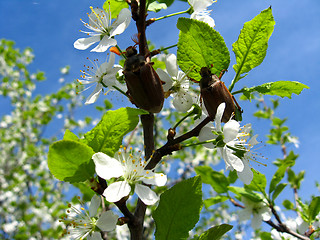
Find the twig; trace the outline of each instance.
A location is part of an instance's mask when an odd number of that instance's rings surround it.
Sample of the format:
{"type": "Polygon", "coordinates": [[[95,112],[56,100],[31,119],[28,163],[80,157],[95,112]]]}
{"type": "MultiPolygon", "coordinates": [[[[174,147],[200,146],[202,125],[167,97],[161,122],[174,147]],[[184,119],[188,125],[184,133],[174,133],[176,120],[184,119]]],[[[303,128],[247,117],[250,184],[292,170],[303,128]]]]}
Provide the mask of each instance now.
{"type": "Polygon", "coordinates": [[[201,129],[208,123],[213,119],[211,117],[207,117],[199,124],[193,129],[190,131],[174,139],[169,138],[166,144],[160,148],[155,151],[152,155],[152,158],[148,164],[145,168],[146,169],[153,169],[161,160],[163,156],[172,154],[172,152],[182,149],[180,143],[194,136],[198,136],[201,129]]]}

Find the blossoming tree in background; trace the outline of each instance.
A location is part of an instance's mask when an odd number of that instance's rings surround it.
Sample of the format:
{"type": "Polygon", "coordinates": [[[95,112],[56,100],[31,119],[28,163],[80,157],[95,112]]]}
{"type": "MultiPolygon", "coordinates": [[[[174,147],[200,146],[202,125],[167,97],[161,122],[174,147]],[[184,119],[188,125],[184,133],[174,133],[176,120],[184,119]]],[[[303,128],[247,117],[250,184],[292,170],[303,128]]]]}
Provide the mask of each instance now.
{"type": "MultiPolygon", "coordinates": [[[[67,214],[63,213],[59,222],[52,221],[58,214],[54,210],[49,223],[55,231],[41,234],[42,238],[51,238],[59,233],[61,238],[70,239],[199,239],[204,240],[225,238],[240,239],[247,233],[246,226],[249,220],[253,229],[251,238],[262,239],[282,238],[295,239],[313,239],[318,237],[320,202],[320,197],[312,196],[308,202],[302,202],[297,193],[304,174],[292,171],[297,156],[293,152],[287,153],[286,146],[290,143],[297,143],[284,125],[285,120],[274,117],[274,111],[280,103],[273,101],[272,107],[260,106],[264,94],[290,98],[293,93],[298,94],[307,86],[299,82],[285,81],[268,82],[261,85],[237,89],[237,83],[264,60],[270,38],[275,24],[270,6],[245,24],[233,46],[236,62],[230,70],[230,54],[222,36],[214,29],[215,25],[208,9],[215,1],[209,0],[195,0],[186,2],[186,10],[161,17],[161,10],[170,6],[175,0],[150,1],[144,0],[119,1],[109,0],[101,6],[92,7],[87,21],[81,20],[90,32],[82,31],[88,36],[74,41],[74,47],[84,51],[94,44],[98,44],[90,51],[105,54],[106,62],[100,64],[96,61],[83,72],[78,84],[80,97],[88,84],[95,86],[85,103],[94,105],[97,99],[103,97],[102,92],[117,91],[133,104],[114,110],[105,111],[100,121],[89,131],[78,136],[67,126],[62,140],[52,142],[48,154],[48,167],[53,176],[62,182],[70,183],[82,193],[84,200],[76,200],[68,206],[67,214]],[[253,161],[264,165],[265,158],[259,154],[259,136],[253,135],[254,127],[250,123],[242,124],[242,114],[246,114],[244,105],[240,107],[236,99],[240,93],[243,100],[256,101],[258,109],[256,116],[273,121],[268,143],[280,145],[283,152],[283,158],[274,162],[277,169],[271,180],[267,180],[262,171],[258,172],[252,168],[253,161]],[[180,31],[178,43],[158,49],[149,43],[145,29],[161,26],[161,20],[169,16],[180,31]],[[283,202],[283,207],[295,213],[296,225],[290,224],[290,218],[286,216],[278,205],[277,198],[286,187],[291,187],[295,193],[293,201],[287,200],[283,202]],[[123,46],[117,39],[117,35],[126,34],[125,30],[131,23],[136,25],[137,33],[132,46],[123,46]],[[221,80],[226,70],[235,74],[228,88],[221,80]],[[222,158],[227,170],[214,167],[222,158]],[[148,11],[158,12],[159,17],[148,19],[148,11]],[[202,191],[202,183],[210,185],[210,190],[202,191]],[[190,13],[190,18],[176,17],[183,13],[190,13]],[[87,211],[84,201],[90,201],[87,211]],[[116,53],[120,61],[116,65],[116,53]],[[159,22],[159,26],[154,26],[153,22],[159,22]],[[283,180],[286,174],[289,181],[283,180]]],[[[7,238],[17,236],[15,231],[7,231],[21,223],[13,216],[4,220],[3,236],[7,238]]],[[[65,197],[53,194],[52,212],[65,197]]],[[[45,102],[48,109],[54,101],[52,96],[45,102]]],[[[45,176],[46,183],[55,180],[48,180],[48,171],[45,176]]],[[[14,124],[8,120],[3,124],[14,124]]],[[[34,189],[41,190],[41,184],[34,189]]]]}

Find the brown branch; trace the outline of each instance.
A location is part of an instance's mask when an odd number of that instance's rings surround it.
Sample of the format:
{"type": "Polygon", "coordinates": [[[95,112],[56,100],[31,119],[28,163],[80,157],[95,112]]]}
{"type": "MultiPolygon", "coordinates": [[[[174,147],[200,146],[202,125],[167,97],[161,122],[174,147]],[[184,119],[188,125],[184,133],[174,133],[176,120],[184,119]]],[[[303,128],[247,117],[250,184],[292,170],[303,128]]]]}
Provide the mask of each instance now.
{"type": "Polygon", "coordinates": [[[208,123],[213,119],[211,117],[207,117],[199,124],[193,129],[190,131],[174,139],[169,138],[166,144],[160,148],[155,151],[152,156],[152,158],[148,164],[145,168],[146,169],[153,169],[161,160],[163,156],[172,154],[172,152],[182,149],[180,143],[194,136],[198,136],[201,129],[208,123]]]}

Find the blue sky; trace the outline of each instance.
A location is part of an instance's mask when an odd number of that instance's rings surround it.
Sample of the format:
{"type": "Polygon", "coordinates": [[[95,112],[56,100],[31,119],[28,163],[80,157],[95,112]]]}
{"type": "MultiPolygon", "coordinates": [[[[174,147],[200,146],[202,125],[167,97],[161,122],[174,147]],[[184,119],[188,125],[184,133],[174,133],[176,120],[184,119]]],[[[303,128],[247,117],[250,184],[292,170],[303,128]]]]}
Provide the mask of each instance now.
{"type": "MultiPolygon", "coordinates": [[[[268,51],[264,62],[239,83],[234,90],[240,89],[241,85],[251,86],[273,81],[284,80],[299,81],[311,87],[298,96],[293,95],[292,99],[282,99],[279,108],[275,114],[281,118],[288,117],[287,125],[291,130],[292,134],[300,138],[300,148],[295,151],[301,156],[297,161],[295,169],[305,169],[307,173],[302,192],[308,196],[313,193],[318,195],[314,186],[315,179],[319,181],[318,172],[320,161],[320,146],[318,142],[320,109],[319,93],[320,35],[319,27],[320,19],[320,1],[314,0],[274,0],[270,1],[244,0],[240,1],[224,0],[219,0],[210,8],[213,10],[211,16],[215,19],[217,32],[218,30],[225,40],[231,55],[231,62],[229,70],[222,79],[229,85],[234,73],[231,67],[234,63],[234,56],[232,52],[232,43],[236,41],[243,24],[271,5],[276,23],[274,32],[270,39],[268,51]]],[[[36,92],[43,94],[53,92],[59,88],[58,78],[60,77],[59,68],[69,64],[71,68],[67,81],[73,81],[79,77],[84,64],[88,64],[86,57],[93,59],[98,57],[102,62],[106,55],[87,51],[80,51],[73,48],[73,42],[80,37],[85,37],[78,30],[84,30],[80,18],[86,19],[86,13],[90,11],[89,6],[101,7],[104,1],[62,0],[53,0],[49,1],[39,0],[0,0],[0,38],[4,38],[14,40],[18,48],[32,47],[36,57],[34,62],[30,67],[31,71],[41,70],[46,72],[48,80],[39,84],[36,92]]],[[[175,44],[178,38],[178,31],[176,27],[177,16],[154,24],[154,28],[148,29],[147,36],[157,47],[175,44]],[[162,30],[156,27],[164,24],[162,30]]],[[[260,135],[260,140],[264,141],[268,130],[269,123],[263,120],[254,119],[252,115],[255,110],[254,104],[239,102],[244,110],[244,123],[252,122],[256,133],[260,135]]],[[[268,167],[256,167],[263,173],[272,171],[271,161],[282,155],[279,148],[268,147],[262,150],[268,159],[268,167]]],[[[134,44],[130,38],[135,32],[133,21],[126,33],[116,37],[121,49],[134,44]]],[[[149,16],[160,16],[185,9],[185,3],[178,2],[170,9],[149,16]]],[[[1,99],[0,106],[1,106],[0,115],[6,114],[6,102],[1,99]]],[[[81,111],[94,114],[94,105],[84,107],[81,111]]],[[[171,49],[174,54],[176,49],[171,49]]],[[[85,92],[86,96],[91,93],[85,92]]]]}

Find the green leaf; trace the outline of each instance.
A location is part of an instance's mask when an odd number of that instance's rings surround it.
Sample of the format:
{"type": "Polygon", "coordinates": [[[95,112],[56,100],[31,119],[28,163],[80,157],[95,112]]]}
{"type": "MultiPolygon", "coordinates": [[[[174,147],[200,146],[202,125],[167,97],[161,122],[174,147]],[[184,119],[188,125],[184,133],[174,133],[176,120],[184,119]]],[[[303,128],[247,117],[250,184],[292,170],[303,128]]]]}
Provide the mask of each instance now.
{"type": "Polygon", "coordinates": [[[254,174],[252,182],[249,185],[245,185],[245,188],[248,189],[255,191],[262,192],[260,193],[265,193],[266,182],[266,178],[264,174],[258,172],[253,169],[252,170],[253,174],[254,174]]]}
{"type": "Polygon", "coordinates": [[[274,201],[283,190],[287,185],[286,183],[280,183],[282,184],[278,184],[275,189],[272,196],[272,200],[274,201]]]}
{"type": "Polygon", "coordinates": [[[271,181],[269,187],[269,194],[271,194],[275,189],[278,184],[283,178],[287,168],[293,166],[297,157],[292,151],[291,151],[287,157],[283,160],[279,160],[281,161],[277,163],[278,168],[271,181]]]}
{"type": "Polygon", "coordinates": [[[81,182],[87,180],[93,176],[95,171],[93,162],[91,158],[94,152],[91,148],[86,145],[82,143],[70,140],[62,140],[52,144],[49,148],[48,159],[48,165],[51,172],[56,178],[62,181],[69,182],[81,182]]]}
{"type": "Polygon", "coordinates": [[[315,217],[319,214],[320,210],[320,196],[316,197],[313,197],[313,198],[309,206],[308,213],[310,222],[312,222],[317,218],[315,217]]]}
{"type": "Polygon", "coordinates": [[[239,187],[235,187],[231,186],[233,187],[228,187],[229,190],[237,195],[240,200],[242,195],[243,196],[249,199],[254,202],[259,202],[263,200],[261,196],[257,193],[253,192],[249,189],[247,189],[239,187]]]}
{"type": "Polygon", "coordinates": [[[201,177],[198,176],[182,181],[163,193],[160,197],[160,201],[158,206],[153,215],[154,220],[156,224],[155,238],[156,240],[173,239],[181,239],[186,238],[189,236],[188,232],[192,229],[199,220],[200,212],[202,206],[202,202],[201,177]]]}
{"type": "Polygon", "coordinates": [[[301,210],[298,209],[298,212],[300,212],[300,215],[302,219],[306,222],[309,222],[310,218],[309,220],[309,205],[308,205],[304,203],[299,199],[296,199],[296,200],[299,205],[301,210]]]}
{"type": "Polygon", "coordinates": [[[116,19],[118,15],[123,8],[128,8],[128,5],[126,1],[124,0],[106,0],[103,5],[103,9],[107,12],[109,12],[109,7],[110,9],[112,19],[116,19]]]}
{"type": "Polygon", "coordinates": [[[201,176],[202,182],[206,184],[210,184],[217,193],[224,193],[228,191],[228,189],[229,183],[227,178],[223,173],[215,171],[209,166],[199,166],[195,168],[196,173],[201,176]]]}
{"type": "Polygon", "coordinates": [[[272,237],[270,232],[261,232],[260,235],[261,240],[272,240],[272,237]]]}
{"type": "Polygon", "coordinates": [[[177,26],[180,31],[178,43],[177,58],[178,63],[181,69],[186,73],[192,69],[188,76],[200,82],[200,76],[199,72],[202,67],[211,67],[212,64],[211,73],[219,75],[222,70],[228,69],[230,61],[230,55],[227,47],[221,35],[207,24],[193,19],[179,18],[178,21],[177,26]]]}
{"type": "Polygon", "coordinates": [[[63,139],[64,140],[68,140],[79,141],[79,138],[73,133],[69,130],[67,129],[65,132],[63,139]]]}
{"type": "Polygon", "coordinates": [[[117,110],[111,111],[106,112],[103,116],[100,122],[89,132],[84,135],[84,142],[92,148],[96,152],[102,152],[109,155],[109,156],[113,157],[115,152],[118,150],[122,142],[123,136],[134,129],[137,125],[139,121],[139,115],[148,113],[145,110],[129,108],[126,108],[121,108],[117,110]]]}
{"type": "Polygon", "coordinates": [[[228,182],[231,184],[236,183],[234,182],[238,179],[237,172],[235,171],[229,171],[228,182]]]}
{"type": "Polygon", "coordinates": [[[293,210],[294,208],[294,204],[289,200],[284,200],[282,203],[283,206],[288,210],[293,210]]]}
{"type": "Polygon", "coordinates": [[[223,202],[229,199],[229,197],[221,195],[217,195],[217,196],[204,200],[204,204],[206,208],[210,208],[209,207],[218,203],[223,202]]]}
{"type": "Polygon", "coordinates": [[[209,229],[200,235],[199,240],[216,240],[221,239],[221,238],[226,232],[230,231],[233,227],[233,226],[226,224],[221,224],[221,225],[213,227],[209,229]]]}
{"type": "Polygon", "coordinates": [[[271,82],[263,84],[262,85],[249,88],[244,88],[237,92],[242,92],[246,97],[250,98],[252,92],[258,92],[265,95],[274,95],[282,97],[286,97],[291,98],[291,97],[293,93],[297,95],[299,95],[304,88],[308,89],[310,88],[306,85],[299,82],[293,81],[279,81],[275,82],[271,82]]]}
{"type": "Polygon", "coordinates": [[[234,80],[236,82],[241,79],[241,75],[248,72],[255,67],[261,64],[265,57],[268,45],[268,41],[272,33],[274,28],[275,22],[273,18],[271,8],[267,8],[269,9],[264,10],[258,15],[250,21],[245,23],[243,28],[241,31],[237,41],[233,45],[233,51],[236,57],[236,63],[233,67],[236,73],[236,76],[234,80]]]}
{"type": "Polygon", "coordinates": [[[158,12],[162,9],[167,9],[167,5],[164,3],[160,3],[156,1],[154,1],[148,5],[148,9],[147,10],[149,11],[158,12]]]}

